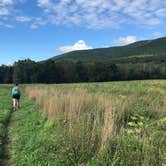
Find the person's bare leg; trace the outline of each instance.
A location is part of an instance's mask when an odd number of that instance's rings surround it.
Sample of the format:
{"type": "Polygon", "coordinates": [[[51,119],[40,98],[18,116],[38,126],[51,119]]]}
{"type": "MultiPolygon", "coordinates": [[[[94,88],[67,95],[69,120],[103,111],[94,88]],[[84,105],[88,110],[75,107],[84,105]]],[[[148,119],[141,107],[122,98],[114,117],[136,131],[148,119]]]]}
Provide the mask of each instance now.
{"type": "Polygon", "coordinates": [[[18,102],[16,98],[16,110],[18,107],[18,102]]]}
{"type": "Polygon", "coordinates": [[[15,112],[16,109],[16,99],[13,99],[13,108],[15,112]]]}

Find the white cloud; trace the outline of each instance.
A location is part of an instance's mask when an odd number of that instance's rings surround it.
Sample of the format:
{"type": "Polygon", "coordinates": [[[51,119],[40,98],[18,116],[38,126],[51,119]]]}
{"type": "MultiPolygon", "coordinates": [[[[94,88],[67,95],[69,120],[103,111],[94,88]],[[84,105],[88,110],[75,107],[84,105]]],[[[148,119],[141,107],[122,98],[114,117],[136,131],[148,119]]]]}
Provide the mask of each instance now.
{"type": "Polygon", "coordinates": [[[27,1],[25,0],[0,0],[0,26],[1,26],[9,28],[13,28],[15,23],[15,21],[23,22],[27,22],[30,21],[28,16],[22,16],[20,15],[24,12],[20,10],[22,9],[16,9],[16,4],[21,3],[23,3],[27,1]]]}
{"type": "Polygon", "coordinates": [[[33,21],[31,25],[30,24],[30,29],[36,29],[41,26],[43,26],[47,24],[47,20],[42,19],[44,18],[38,17],[37,18],[33,18],[33,21]]]}
{"type": "Polygon", "coordinates": [[[11,6],[13,5],[14,1],[15,0],[0,0],[0,17],[5,16],[7,16],[11,14],[11,6]]]}
{"type": "Polygon", "coordinates": [[[31,18],[26,16],[18,16],[17,18],[16,16],[16,21],[21,22],[30,22],[31,20],[31,18]]]}
{"type": "Polygon", "coordinates": [[[0,26],[2,26],[8,28],[14,28],[14,26],[10,24],[6,23],[4,23],[0,21],[0,26]]]}
{"type": "Polygon", "coordinates": [[[30,29],[37,29],[38,27],[39,26],[35,24],[31,24],[30,27],[30,29]]]}
{"type": "Polygon", "coordinates": [[[114,44],[121,45],[125,45],[133,43],[137,41],[137,37],[135,36],[128,36],[126,37],[121,37],[118,39],[113,41],[114,44]]]}
{"type": "Polygon", "coordinates": [[[0,8],[0,16],[5,16],[10,14],[10,12],[7,8],[3,7],[4,8],[0,8]]]}
{"type": "Polygon", "coordinates": [[[92,47],[87,45],[84,40],[80,40],[73,45],[67,46],[63,46],[57,49],[60,50],[58,51],[64,52],[64,53],[73,51],[78,50],[83,50],[92,49],[92,47]]]}
{"type": "Polygon", "coordinates": [[[166,17],[166,8],[162,8],[156,11],[156,15],[160,17],[166,17]]]}
{"type": "Polygon", "coordinates": [[[4,65],[8,66],[12,66],[14,63],[14,61],[9,61],[11,62],[4,63],[0,63],[0,66],[4,65]]]}
{"type": "Polygon", "coordinates": [[[4,5],[8,5],[13,4],[14,0],[0,0],[0,4],[1,6],[4,5]]]}
{"type": "Polygon", "coordinates": [[[159,32],[154,32],[153,35],[155,38],[158,38],[162,36],[163,35],[159,32]]]}
{"type": "Polygon", "coordinates": [[[9,62],[5,65],[9,66],[12,66],[14,63],[12,60],[11,62],[9,62]]]}

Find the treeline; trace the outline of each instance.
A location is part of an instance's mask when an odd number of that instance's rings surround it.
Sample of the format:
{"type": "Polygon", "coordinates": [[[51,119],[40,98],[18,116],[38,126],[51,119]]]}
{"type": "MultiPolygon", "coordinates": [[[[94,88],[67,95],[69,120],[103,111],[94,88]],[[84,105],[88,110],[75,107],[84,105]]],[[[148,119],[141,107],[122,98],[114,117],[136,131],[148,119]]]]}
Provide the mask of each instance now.
{"type": "Polygon", "coordinates": [[[66,61],[68,60],[56,62],[52,60],[48,60],[43,62],[35,62],[31,60],[27,59],[28,60],[22,60],[17,62],[12,66],[6,66],[4,65],[0,66],[0,83],[11,83],[17,81],[20,83],[62,83],[85,82],[100,82],[107,81],[130,80],[153,79],[166,79],[166,62],[156,63],[152,62],[148,63],[139,63],[131,64],[133,63],[123,64],[115,64],[108,62],[96,62],[86,63],[79,61],[75,62],[71,61],[66,61]]]}

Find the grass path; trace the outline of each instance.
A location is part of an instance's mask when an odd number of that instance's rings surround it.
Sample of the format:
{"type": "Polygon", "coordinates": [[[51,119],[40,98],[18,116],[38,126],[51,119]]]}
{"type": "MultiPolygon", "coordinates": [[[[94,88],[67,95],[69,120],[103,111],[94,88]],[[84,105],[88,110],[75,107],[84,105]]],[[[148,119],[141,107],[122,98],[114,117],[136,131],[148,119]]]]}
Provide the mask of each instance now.
{"type": "Polygon", "coordinates": [[[10,158],[9,152],[10,150],[9,151],[10,147],[10,142],[9,138],[8,131],[10,127],[10,124],[11,114],[10,112],[10,116],[9,116],[5,126],[5,132],[4,130],[5,134],[3,141],[3,147],[2,145],[3,149],[4,153],[3,151],[4,155],[3,153],[2,163],[2,166],[8,166],[8,162],[10,158]]]}
{"type": "Polygon", "coordinates": [[[52,137],[56,137],[55,132],[53,128],[47,125],[47,121],[38,110],[37,106],[36,106],[35,102],[31,101],[24,93],[21,99],[21,108],[17,111],[13,113],[11,119],[9,129],[9,133],[8,131],[10,142],[10,147],[9,151],[10,155],[9,166],[55,166],[57,165],[55,159],[56,159],[54,155],[55,153],[54,144],[55,146],[54,138],[52,137]]]}
{"type": "Polygon", "coordinates": [[[37,108],[33,102],[31,101],[23,94],[21,101],[21,108],[15,112],[11,112],[11,89],[4,87],[0,87],[0,166],[32,166],[37,166],[39,165],[44,166],[48,165],[48,160],[50,165],[51,160],[48,156],[48,151],[45,151],[48,145],[49,147],[52,142],[43,146],[41,145],[47,141],[45,141],[46,135],[43,133],[45,121],[44,117],[42,117],[41,113],[37,111],[37,108]]]}
{"type": "Polygon", "coordinates": [[[10,122],[11,114],[11,105],[10,90],[7,88],[3,88],[5,87],[1,88],[0,89],[0,165],[4,166],[8,165],[9,153],[9,145],[8,130],[10,122]]]}
{"type": "MultiPolygon", "coordinates": [[[[42,115],[34,101],[30,100],[23,92],[21,99],[21,107],[18,111],[11,113],[10,109],[11,107],[11,90],[8,88],[0,87],[0,166],[58,166],[60,161],[58,161],[58,154],[57,150],[62,149],[60,142],[56,142],[61,140],[62,132],[60,127],[54,128],[54,125],[42,115]]],[[[63,163],[59,165],[64,165],[63,163]]]]}

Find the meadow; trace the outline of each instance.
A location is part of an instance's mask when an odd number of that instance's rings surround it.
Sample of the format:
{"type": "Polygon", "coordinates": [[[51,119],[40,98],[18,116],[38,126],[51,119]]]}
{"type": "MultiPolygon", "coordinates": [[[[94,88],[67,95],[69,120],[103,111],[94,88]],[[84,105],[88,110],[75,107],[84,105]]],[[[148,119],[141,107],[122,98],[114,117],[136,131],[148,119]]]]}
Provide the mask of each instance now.
{"type": "MultiPolygon", "coordinates": [[[[48,84],[25,85],[21,103],[21,108],[16,112],[12,113],[11,119],[8,129],[9,144],[10,144],[8,165],[15,166],[21,166],[25,165],[32,166],[105,166],[165,166],[166,164],[166,100],[166,80],[150,80],[148,81],[132,81],[120,82],[98,83],[68,84],[48,84]]],[[[4,101],[0,102],[4,103],[2,108],[7,109],[9,104],[4,101]]],[[[10,90],[6,88],[6,93],[10,90]]],[[[3,93],[4,88],[0,89],[3,93]]]]}

